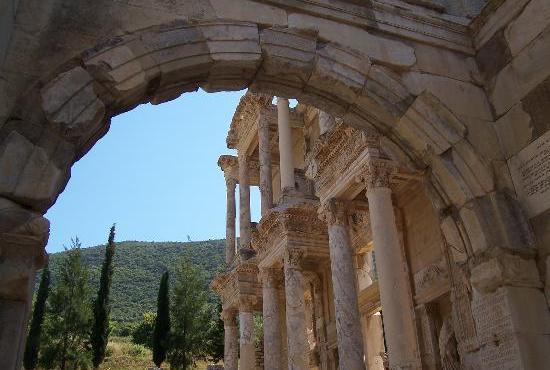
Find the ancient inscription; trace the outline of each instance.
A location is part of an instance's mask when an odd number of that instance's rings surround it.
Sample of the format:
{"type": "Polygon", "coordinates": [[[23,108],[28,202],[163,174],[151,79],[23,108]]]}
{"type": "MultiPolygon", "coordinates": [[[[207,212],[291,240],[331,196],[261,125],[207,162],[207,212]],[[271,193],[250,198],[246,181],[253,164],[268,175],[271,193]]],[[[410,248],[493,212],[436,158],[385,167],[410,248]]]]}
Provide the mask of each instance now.
{"type": "Polygon", "coordinates": [[[550,131],[548,131],[509,160],[509,165],[513,181],[520,199],[524,205],[529,217],[533,217],[550,208],[550,131]]]}

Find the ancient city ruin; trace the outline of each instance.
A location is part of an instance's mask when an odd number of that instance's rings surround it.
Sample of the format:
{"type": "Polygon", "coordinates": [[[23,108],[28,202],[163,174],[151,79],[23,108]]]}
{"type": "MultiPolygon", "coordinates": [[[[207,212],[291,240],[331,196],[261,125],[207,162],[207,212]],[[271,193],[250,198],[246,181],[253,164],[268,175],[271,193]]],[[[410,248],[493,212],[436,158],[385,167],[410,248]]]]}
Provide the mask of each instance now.
{"type": "Polygon", "coordinates": [[[200,88],[210,92],[249,89],[237,108],[227,138],[228,146],[237,150],[238,156],[223,156],[218,160],[227,184],[227,268],[211,285],[223,297],[225,330],[225,369],[357,370],[368,369],[547,369],[550,363],[550,15],[549,0],[237,0],[139,1],[9,0],[0,11],[0,369],[19,369],[35,271],[43,265],[50,223],[43,216],[64,189],[72,167],[109,130],[110,118],[145,102],[159,104],[200,88]],[[250,186],[260,186],[262,214],[259,224],[250,223],[250,186]],[[263,314],[263,353],[258,353],[252,340],[252,315],[263,314]],[[240,226],[238,236],[235,228],[237,184],[240,226]],[[288,99],[298,99],[297,107],[289,108],[288,99]]]}

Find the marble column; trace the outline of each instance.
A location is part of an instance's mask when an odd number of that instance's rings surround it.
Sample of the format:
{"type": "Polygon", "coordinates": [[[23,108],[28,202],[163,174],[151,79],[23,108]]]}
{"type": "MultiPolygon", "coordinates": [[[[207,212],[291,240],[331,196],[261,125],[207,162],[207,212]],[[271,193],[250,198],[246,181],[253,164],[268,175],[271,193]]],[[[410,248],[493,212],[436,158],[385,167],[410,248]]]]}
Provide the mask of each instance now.
{"type": "Polygon", "coordinates": [[[240,363],[239,370],[255,370],[256,363],[255,348],[253,336],[254,329],[253,312],[253,306],[251,300],[247,297],[241,298],[239,315],[240,343],[240,363]]]}
{"type": "Polygon", "coordinates": [[[28,318],[32,307],[32,298],[34,281],[36,270],[42,267],[45,261],[45,248],[46,240],[34,237],[0,233],[0,358],[0,369],[11,370],[21,369],[21,365],[23,356],[28,318]]]}
{"type": "Polygon", "coordinates": [[[290,124],[290,118],[289,103],[287,99],[283,98],[278,98],[277,102],[278,116],[279,145],[280,161],[281,190],[284,191],[294,190],[295,188],[293,156],[293,149],[292,134],[290,124]]]}
{"type": "Polygon", "coordinates": [[[323,206],[322,211],[328,226],[330,259],[333,286],[336,323],[337,339],[340,369],[353,370],[365,370],[363,342],[361,327],[361,318],[359,313],[353,252],[348,233],[348,223],[345,203],[334,199],[329,199],[323,206]]]}
{"type": "Polygon", "coordinates": [[[236,319],[236,312],[231,310],[224,310],[222,313],[222,318],[224,322],[224,370],[238,370],[238,358],[239,340],[239,336],[236,319]]]}
{"type": "Polygon", "coordinates": [[[258,124],[259,157],[260,173],[261,212],[263,217],[273,206],[272,174],[271,163],[270,138],[269,137],[269,122],[266,117],[260,116],[258,124]]]}
{"type": "Polygon", "coordinates": [[[372,233],[379,281],[381,302],[390,368],[417,369],[419,365],[415,328],[412,310],[412,300],[409,290],[409,278],[407,274],[406,261],[402,250],[395,218],[390,185],[390,175],[394,169],[393,164],[383,160],[370,162],[365,178],[372,233]]]}
{"type": "Polygon", "coordinates": [[[239,192],[239,196],[240,204],[239,202],[240,240],[240,248],[249,248],[251,237],[251,224],[250,201],[250,191],[248,169],[248,162],[245,152],[238,154],[239,192]]]}
{"type": "Polygon", "coordinates": [[[280,318],[281,318],[281,310],[279,304],[279,291],[281,286],[282,274],[278,269],[266,268],[261,271],[261,275],[263,296],[263,320],[264,342],[264,370],[282,370],[282,338],[280,318]]]}
{"type": "Polygon", "coordinates": [[[284,264],[285,284],[286,310],[287,338],[288,362],[288,370],[303,370],[308,368],[308,346],[306,328],[306,324],[304,295],[305,291],[304,284],[304,279],[301,262],[303,251],[298,248],[291,248],[286,251],[284,264]]]}
{"type": "Polygon", "coordinates": [[[232,264],[235,256],[236,238],[236,209],[235,198],[236,180],[231,178],[226,177],[227,202],[226,219],[226,263],[228,266],[232,264]]]}

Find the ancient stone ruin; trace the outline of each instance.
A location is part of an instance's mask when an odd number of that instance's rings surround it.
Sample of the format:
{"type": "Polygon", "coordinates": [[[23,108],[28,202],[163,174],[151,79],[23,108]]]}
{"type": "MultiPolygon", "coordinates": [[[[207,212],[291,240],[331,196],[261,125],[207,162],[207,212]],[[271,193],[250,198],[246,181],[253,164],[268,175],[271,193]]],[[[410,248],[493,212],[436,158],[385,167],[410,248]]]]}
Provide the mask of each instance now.
{"type": "Polygon", "coordinates": [[[228,146],[237,150],[238,156],[221,156],[219,163],[227,183],[227,269],[211,283],[222,298],[225,329],[225,370],[250,370],[262,363],[265,370],[464,369],[547,369],[550,363],[550,6],[549,0],[228,0],[151,1],[9,0],[0,11],[0,369],[20,369],[34,275],[44,262],[50,223],[43,216],[66,186],[72,166],[109,130],[110,118],[148,101],[156,105],[201,88],[209,92],[249,89],[238,106],[227,137],[228,146]],[[262,218],[256,225],[250,222],[250,186],[261,187],[262,218]],[[258,354],[252,334],[253,314],[263,315],[263,358],[258,354]],[[237,184],[240,230],[235,230],[237,184]],[[297,99],[299,105],[290,109],[288,99],[297,99]]]}

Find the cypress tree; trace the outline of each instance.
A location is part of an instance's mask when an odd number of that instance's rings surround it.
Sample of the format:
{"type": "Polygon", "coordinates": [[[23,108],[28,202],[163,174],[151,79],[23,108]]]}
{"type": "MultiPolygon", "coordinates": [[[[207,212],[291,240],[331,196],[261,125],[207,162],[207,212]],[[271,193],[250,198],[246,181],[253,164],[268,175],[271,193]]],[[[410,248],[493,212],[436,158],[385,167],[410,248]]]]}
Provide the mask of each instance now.
{"type": "Polygon", "coordinates": [[[167,270],[162,276],[159,288],[157,304],[157,313],[153,335],[153,361],[159,368],[164,360],[165,360],[169,344],[170,324],[169,299],[169,285],[168,280],[169,276],[167,270]]]}
{"type": "Polygon", "coordinates": [[[49,291],[50,277],[50,273],[47,263],[42,272],[41,279],[34,307],[31,324],[26,343],[23,362],[25,369],[29,370],[37,368],[38,356],[40,345],[40,340],[45,311],[46,302],[49,291]]]}
{"type": "Polygon", "coordinates": [[[91,342],[93,354],[92,360],[94,368],[98,368],[105,358],[106,348],[108,343],[110,314],[111,307],[109,298],[113,271],[112,261],[114,256],[115,248],[114,237],[115,239],[115,225],[113,225],[110,230],[108,241],[105,252],[105,258],[102,267],[100,281],[100,286],[93,306],[94,312],[94,323],[91,334],[91,342]]]}

